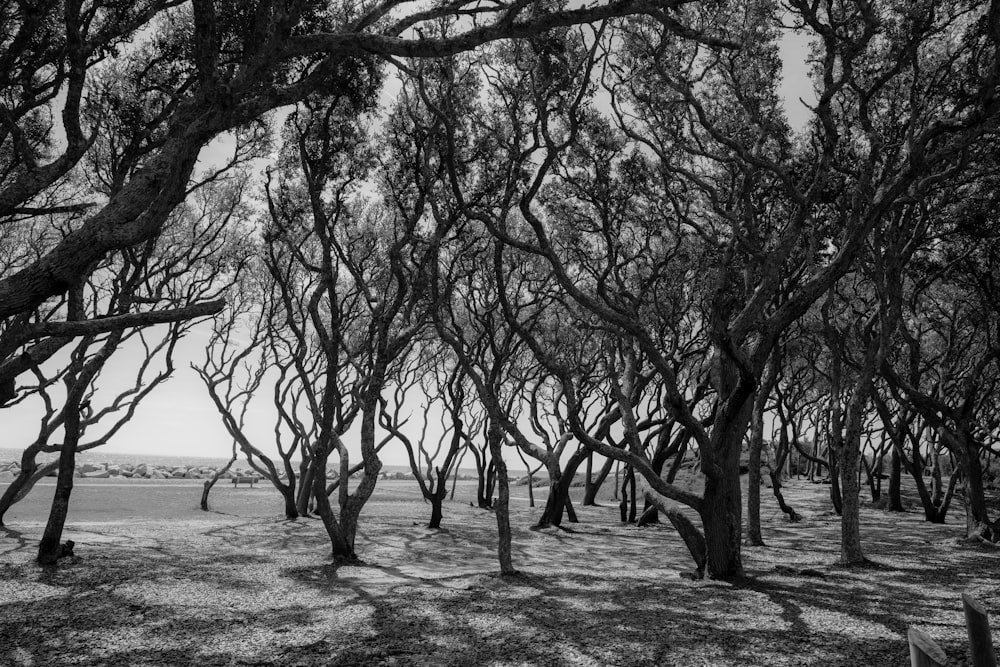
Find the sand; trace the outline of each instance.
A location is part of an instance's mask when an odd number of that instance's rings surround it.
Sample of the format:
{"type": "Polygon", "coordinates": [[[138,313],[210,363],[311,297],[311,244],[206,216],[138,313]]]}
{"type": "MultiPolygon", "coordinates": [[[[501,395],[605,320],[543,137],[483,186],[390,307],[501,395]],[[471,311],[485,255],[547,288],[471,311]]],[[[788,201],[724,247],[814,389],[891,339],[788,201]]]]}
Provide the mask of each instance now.
{"type": "Polygon", "coordinates": [[[33,564],[52,488],[41,487],[8,515],[8,529],[0,531],[0,665],[889,665],[907,662],[906,628],[913,623],[928,632],[958,665],[964,660],[965,635],[959,594],[969,591],[995,616],[1000,612],[1000,550],[961,542],[961,504],[955,507],[951,525],[928,525],[915,510],[897,515],[866,507],[862,516],[864,545],[877,566],[863,569],[837,568],[839,520],[828,511],[827,486],[791,481],[785,496],[806,519],[790,525],[765,494],[765,547],[743,549],[749,580],[738,585],[680,577],[692,565],[680,540],[666,524],[640,529],[619,523],[617,506],[579,508],[581,522],[565,530],[529,530],[539,510],[527,508],[525,487],[513,487],[514,559],[523,576],[503,579],[495,574],[495,516],[467,504],[474,487],[461,485],[457,499],[445,505],[444,530],[425,529],[429,511],[412,482],[381,482],[363,515],[357,547],[364,566],[332,566],[322,525],[315,519],[283,520],[278,495],[268,488],[216,488],[212,513],[198,511],[200,483],[101,480],[78,483],[66,537],[77,542],[76,557],[51,570],[33,564]]]}

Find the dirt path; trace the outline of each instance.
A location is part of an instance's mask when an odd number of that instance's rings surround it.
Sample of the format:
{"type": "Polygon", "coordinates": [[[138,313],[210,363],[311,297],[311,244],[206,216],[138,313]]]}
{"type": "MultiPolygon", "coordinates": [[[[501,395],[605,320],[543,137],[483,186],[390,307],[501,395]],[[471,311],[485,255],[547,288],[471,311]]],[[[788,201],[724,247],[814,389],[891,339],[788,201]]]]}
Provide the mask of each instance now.
{"type": "Polygon", "coordinates": [[[494,515],[457,501],[446,506],[445,531],[426,530],[428,507],[400,492],[369,503],[357,547],[368,565],[335,568],[329,562],[323,530],[316,520],[283,521],[273,517],[274,499],[265,491],[219,493],[214,513],[197,512],[187,500],[172,519],[148,519],[137,505],[117,517],[93,510],[76,515],[67,536],[78,543],[76,560],[49,572],[32,563],[42,522],[24,517],[0,533],[0,664],[27,665],[369,665],[890,665],[906,663],[906,625],[917,623],[941,643],[955,662],[963,660],[964,629],[958,595],[965,590],[982,599],[995,617],[1000,611],[1000,552],[959,543],[960,527],[926,525],[917,514],[863,510],[864,544],[878,566],[860,571],[835,568],[840,522],[826,511],[825,487],[793,481],[785,496],[806,519],[789,525],[765,495],[765,547],[744,550],[750,581],[741,585],[683,579],[677,574],[692,567],[682,543],[666,525],[640,529],[619,524],[616,507],[581,508],[581,522],[568,531],[528,531],[536,511],[516,502],[514,559],[524,576],[510,580],[494,576],[494,515]]]}

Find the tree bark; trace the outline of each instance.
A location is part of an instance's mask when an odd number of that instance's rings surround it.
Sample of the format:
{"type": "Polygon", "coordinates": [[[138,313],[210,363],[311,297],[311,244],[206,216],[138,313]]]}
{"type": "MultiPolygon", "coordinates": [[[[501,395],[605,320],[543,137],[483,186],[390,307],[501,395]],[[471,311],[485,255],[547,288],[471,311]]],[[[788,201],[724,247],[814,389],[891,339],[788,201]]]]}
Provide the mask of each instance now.
{"type": "Polygon", "coordinates": [[[989,520],[982,478],[982,467],[979,455],[979,444],[969,433],[960,433],[955,437],[949,434],[955,441],[954,450],[964,470],[963,479],[963,487],[965,498],[967,537],[971,539],[980,539],[992,542],[1000,542],[1000,519],[995,524],[989,520]]]}
{"type": "Polygon", "coordinates": [[[66,407],[65,432],[66,436],[60,450],[58,478],[46,526],[39,547],[37,560],[41,565],[54,565],[61,557],[72,554],[72,546],[65,547],[60,541],[68,513],[69,503],[73,487],[73,479],[75,472],[75,457],[79,436],[79,397],[73,395],[77,393],[71,390],[66,407]]]}
{"type": "Polygon", "coordinates": [[[310,457],[309,461],[304,461],[300,467],[300,482],[296,504],[296,508],[300,516],[308,516],[311,511],[310,504],[315,474],[315,467],[313,464],[314,459],[310,457]]]}
{"type": "Polygon", "coordinates": [[[779,448],[774,465],[770,472],[770,476],[772,484],[772,492],[782,512],[786,514],[790,522],[798,522],[801,518],[793,508],[787,504],[783,495],[782,490],[781,472],[786,460],[791,455],[791,450],[787,430],[787,425],[783,424],[779,431],[779,448]]]}
{"type": "Polygon", "coordinates": [[[0,527],[4,526],[4,518],[8,510],[27,495],[38,481],[59,469],[59,460],[52,461],[39,467],[35,460],[35,453],[29,454],[27,449],[22,456],[21,467],[18,475],[9,485],[0,498],[0,527]]]}
{"type": "Polygon", "coordinates": [[[560,526],[565,500],[560,492],[560,483],[562,476],[559,461],[553,461],[550,454],[549,459],[545,461],[545,465],[549,480],[549,491],[543,511],[536,524],[537,528],[555,527],[560,526]]]}
{"type": "Polygon", "coordinates": [[[584,496],[583,503],[584,506],[596,506],[596,497],[601,487],[607,478],[615,461],[615,460],[608,457],[599,472],[596,479],[592,481],[584,496]]]}
{"type": "Polygon", "coordinates": [[[860,456],[860,442],[858,437],[847,437],[843,448],[840,464],[842,488],[841,539],[841,552],[840,563],[848,565],[867,562],[862,550],[860,536],[860,490],[857,474],[860,456]]]}
{"type": "Polygon", "coordinates": [[[586,459],[589,450],[583,449],[577,449],[567,462],[564,470],[560,471],[558,461],[554,462],[555,471],[558,475],[556,482],[552,483],[552,469],[547,467],[550,473],[550,490],[545,509],[537,524],[539,528],[551,526],[557,527],[561,526],[564,511],[570,523],[575,523],[577,519],[572,507],[570,496],[570,490],[580,464],[586,459]]]}
{"type": "Polygon", "coordinates": [[[428,525],[428,529],[439,529],[443,518],[443,511],[442,507],[443,503],[443,499],[436,494],[429,499],[431,506],[431,516],[428,525]]]}
{"type": "Polygon", "coordinates": [[[491,418],[488,433],[488,440],[489,448],[495,469],[498,486],[498,497],[494,507],[498,529],[498,559],[502,575],[512,575],[517,573],[512,564],[511,548],[512,544],[512,533],[509,518],[509,480],[505,461],[502,456],[502,434],[500,424],[491,418]]]}
{"type": "MultiPolygon", "coordinates": [[[[313,462],[314,467],[312,495],[315,503],[316,511],[319,515],[326,531],[331,544],[331,554],[336,562],[356,562],[357,558],[352,545],[346,537],[338,519],[334,514],[333,509],[326,491],[326,466],[329,454],[329,445],[325,444],[319,447],[313,462]]],[[[346,480],[342,483],[346,484],[346,480]]]]}
{"type": "Polygon", "coordinates": [[[741,429],[732,428],[728,434],[728,446],[719,448],[716,453],[716,462],[719,468],[718,474],[706,474],[702,507],[700,511],[707,551],[707,566],[709,577],[716,579],[742,578],[744,574],[741,555],[742,531],[742,509],[739,466],[741,436],[741,429]]]}
{"type": "Polygon", "coordinates": [[[202,511],[209,511],[208,499],[210,491],[216,483],[231,467],[237,459],[235,445],[232,456],[224,467],[216,471],[210,479],[204,482],[200,505],[202,511]]]}
{"type": "Polygon", "coordinates": [[[888,510],[894,512],[900,512],[904,511],[901,496],[901,479],[902,467],[900,455],[894,443],[890,453],[890,470],[888,490],[888,510]]]}
{"type": "Polygon", "coordinates": [[[747,512],[747,541],[750,546],[765,546],[761,531],[760,508],[760,490],[762,483],[761,471],[764,422],[764,415],[767,401],[776,381],[780,364],[780,359],[777,350],[771,353],[766,371],[754,399],[752,411],[749,447],[749,458],[747,512]]]}
{"type": "Polygon", "coordinates": [[[761,469],[762,461],[763,427],[763,404],[766,398],[757,397],[754,409],[749,447],[749,458],[747,512],[747,543],[751,546],[766,546],[762,537],[760,513],[760,490],[762,483],[761,469]]]}
{"type": "Polygon", "coordinates": [[[424,495],[431,504],[432,508],[431,517],[428,526],[429,529],[439,529],[443,518],[443,502],[446,497],[448,492],[447,481],[450,470],[449,466],[450,462],[450,457],[443,468],[436,468],[437,482],[432,492],[424,495]]]}

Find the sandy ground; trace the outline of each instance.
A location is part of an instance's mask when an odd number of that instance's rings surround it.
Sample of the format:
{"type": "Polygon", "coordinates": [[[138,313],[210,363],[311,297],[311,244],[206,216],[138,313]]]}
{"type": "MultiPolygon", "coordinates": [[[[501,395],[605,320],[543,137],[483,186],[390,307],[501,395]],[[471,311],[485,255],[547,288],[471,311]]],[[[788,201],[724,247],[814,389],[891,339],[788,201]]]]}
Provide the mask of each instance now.
{"type": "Polygon", "coordinates": [[[965,635],[959,594],[970,591],[995,617],[1000,611],[1000,550],[961,543],[961,505],[947,526],[925,524],[917,511],[897,515],[867,508],[862,513],[864,545],[877,566],[863,569],[836,568],[840,521],[828,511],[827,486],[792,481],[785,496],[806,518],[795,525],[785,521],[765,494],[765,547],[743,550],[749,580],[738,585],[679,577],[692,566],[681,541],[667,525],[639,529],[620,524],[615,506],[580,508],[581,522],[564,531],[528,529],[539,510],[527,508],[526,487],[513,488],[514,559],[523,576],[503,579],[495,575],[495,521],[492,513],[470,507],[468,485],[445,508],[444,530],[425,529],[429,511],[411,482],[382,482],[366,509],[357,546],[365,565],[333,567],[322,526],[316,519],[283,520],[274,490],[222,487],[213,492],[213,512],[199,512],[200,483],[102,480],[77,484],[66,538],[77,541],[76,558],[46,570],[33,563],[52,488],[41,487],[8,514],[8,527],[0,530],[0,665],[907,665],[906,628],[913,623],[928,632],[958,665],[964,662],[965,635]]]}

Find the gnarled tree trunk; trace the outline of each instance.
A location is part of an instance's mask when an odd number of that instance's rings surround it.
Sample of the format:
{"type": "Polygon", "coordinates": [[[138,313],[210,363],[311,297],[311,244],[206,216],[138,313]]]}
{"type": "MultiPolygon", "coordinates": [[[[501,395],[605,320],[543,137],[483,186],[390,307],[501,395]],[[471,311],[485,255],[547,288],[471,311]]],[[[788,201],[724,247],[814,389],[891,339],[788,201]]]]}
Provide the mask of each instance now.
{"type": "Polygon", "coordinates": [[[492,460],[495,467],[498,486],[498,496],[494,508],[498,529],[498,559],[502,575],[517,574],[512,562],[511,548],[512,544],[512,534],[509,517],[509,479],[505,462],[502,456],[502,446],[503,438],[500,426],[494,419],[490,419],[487,438],[492,460]]]}

